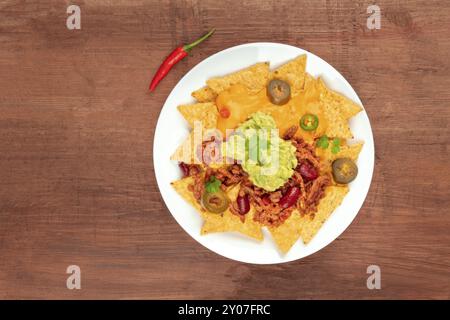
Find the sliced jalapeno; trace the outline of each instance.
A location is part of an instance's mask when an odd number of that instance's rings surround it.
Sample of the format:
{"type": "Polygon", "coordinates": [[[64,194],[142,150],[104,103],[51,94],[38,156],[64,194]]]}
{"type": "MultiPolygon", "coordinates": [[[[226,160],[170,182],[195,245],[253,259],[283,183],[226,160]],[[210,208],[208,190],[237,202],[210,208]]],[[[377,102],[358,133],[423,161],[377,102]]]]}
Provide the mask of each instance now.
{"type": "Polygon", "coordinates": [[[224,192],[220,191],[219,191],[212,193],[205,191],[202,196],[201,202],[204,208],[208,211],[214,213],[223,213],[228,207],[230,202],[227,196],[224,192]]]}
{"type": "Polygon", "coordinates": [[[311,131],[315,130],[318,126],[319,124],[319,120],[317,116],[313,114],[304,114],[300,120],[300,126],[303,130],[307,131],[311,131]]]}
{"type": "Polygon", "coordinates": [[[273,104],[278,105],[283,105],[287,103],[290,99],[291,97],[291,91],[290,86],[287,82],[277,79],[272,79],[267,86],[266,92],[269,99],[273,104]]]}
{"type": "Polygon", "coordinates": [[[348,158],[339,158],[334,160],[332,164],[332,169],[333,177],[336,182],[340,184],[347,184],[354,180],[358,173],[358,168],[352,160],[348,158]]]}

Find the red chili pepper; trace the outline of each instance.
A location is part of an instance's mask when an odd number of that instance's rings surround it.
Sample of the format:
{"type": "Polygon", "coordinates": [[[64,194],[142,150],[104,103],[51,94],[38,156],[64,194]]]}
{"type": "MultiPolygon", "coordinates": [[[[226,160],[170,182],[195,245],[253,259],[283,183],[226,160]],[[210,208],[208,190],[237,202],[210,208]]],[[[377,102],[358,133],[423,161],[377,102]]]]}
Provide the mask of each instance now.
{"type": "Polygon", "coordinates": [[[213,29],[206,34],[192,43],[179,47],[172,51],[172,52],[164,61],[160,66],[153,78],[149,87],[150,91],[153,91],[161,80],[165,77],[173,66],[185,57],[186,57],[189,51],[194,47],[205,40],[214,33],[215,29],[213,29]]]}

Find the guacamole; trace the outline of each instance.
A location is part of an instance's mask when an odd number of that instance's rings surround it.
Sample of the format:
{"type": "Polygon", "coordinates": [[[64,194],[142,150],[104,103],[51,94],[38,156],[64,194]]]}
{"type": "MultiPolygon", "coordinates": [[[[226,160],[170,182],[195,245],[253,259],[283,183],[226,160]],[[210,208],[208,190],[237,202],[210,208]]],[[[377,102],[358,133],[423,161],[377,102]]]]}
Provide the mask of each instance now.
{"type": "Polygon", "coordinates": [[[249,174],[249,178],[253,184],[267,191],[273,191],[284,185],[287,180],[293,175],[293,170],[297,165],[297,160],[295,154],[296,149],[291,143],[280,138],[276,126],[274,119],[270,116],[261,112],[256,112],[250,116],[250,118],[238,127],[223,146],[223,153],[228,157],[238,161],[241,165],[244,171],[249,174]]]}

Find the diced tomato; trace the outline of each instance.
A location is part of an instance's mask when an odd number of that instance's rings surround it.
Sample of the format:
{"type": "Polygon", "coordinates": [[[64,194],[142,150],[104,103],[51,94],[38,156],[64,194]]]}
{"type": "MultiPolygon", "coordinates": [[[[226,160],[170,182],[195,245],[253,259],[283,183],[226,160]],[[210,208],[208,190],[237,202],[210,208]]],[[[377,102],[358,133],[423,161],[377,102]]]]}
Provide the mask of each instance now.
{"type": "Polygon", "coordinates": [[[219,111],[220,116],[223,118],[229,118],[231,114],[229,109],[225,107],[223,108],[219,111]]]}

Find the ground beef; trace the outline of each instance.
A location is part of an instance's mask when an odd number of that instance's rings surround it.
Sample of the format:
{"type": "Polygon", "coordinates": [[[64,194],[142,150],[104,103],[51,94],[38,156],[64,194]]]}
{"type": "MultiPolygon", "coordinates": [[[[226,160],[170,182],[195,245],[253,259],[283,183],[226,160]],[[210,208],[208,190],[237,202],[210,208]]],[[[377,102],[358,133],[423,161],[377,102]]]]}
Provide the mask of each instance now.
{"type": "Polygon", "coordinates": [[[180,168],[184,177],[194,176],[198,174],[202,171],[202,167],[200,165],[196,164],[187,164],[183,162],[180,162],[179,165],[180,168]]]}
{"type": "Polygon", "coordinates": [[[205,186],[203,178],[200,174],[193,176],[194,182],[188,186],[188,189],[193,193],[194,197],[197,201],[200,201],[203,193],[204,191],[205,186]]]}
{"type": "Polygon", "coordinates": [[[318,169],[320,168],[320,161],[318,156],[316,156],[315,151],[313,146],[307,143],[300,138],[296,138],[298,139],[293,139],[291,140],[292,144],[296,147],[296,157],[298,162],[307,161],[311,164],[318,169]]]}
{"type": "Polygon", "coordinates": [[[284,134],[283,137],[284,140],[288,140],[292,139],[298,130],[298,126],[294,125],[287,129],[284,134]]]}
{"type": "Polygon", "coordinates": [[[212,171],[211,174],[215,175],[216,178],[222,182],[222,184],[226,186],[226,187],[238,184],[239,183],[249,176],[243,171],[241,166],[237,164],[234,164],[224,168],[220,168],[212,171]]]}
{"type": "Polygon", "coordinates": [[[313,213],[317,210],[317,206],[324,195],[325,189],[331,183],[331,179],[328,175],[320,176],[310,184],[310,185],[305,202],[305,208],[304,213],[313,213]]]}
{"type": "Polygon", "coordinates": [[[276,227],[282,224],[292,213],[295,207],[291,207],[283,210],[275,203],[271,203],[267,205],[256,205],[255,208],[254,220],[264,225],[272,227],[276,227]]]}
{"type": "Polygon", "coordinates": [[[269,197],[270,201],[273,203],[278,203],[280,200],[282,196],[282,195],[281,191],[274,191],[276,192],[271,192],[268,197],[269,197]]]}

